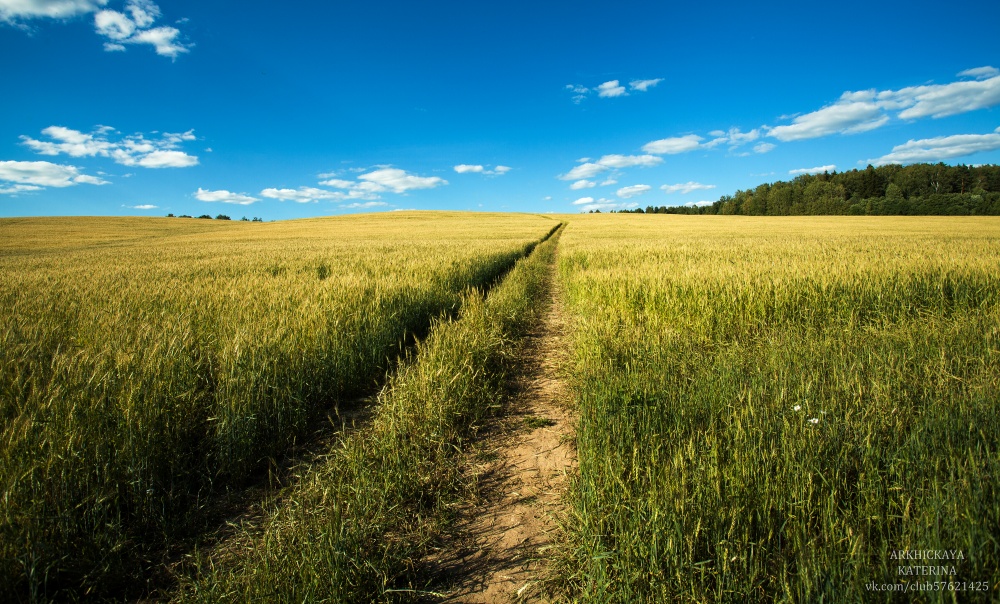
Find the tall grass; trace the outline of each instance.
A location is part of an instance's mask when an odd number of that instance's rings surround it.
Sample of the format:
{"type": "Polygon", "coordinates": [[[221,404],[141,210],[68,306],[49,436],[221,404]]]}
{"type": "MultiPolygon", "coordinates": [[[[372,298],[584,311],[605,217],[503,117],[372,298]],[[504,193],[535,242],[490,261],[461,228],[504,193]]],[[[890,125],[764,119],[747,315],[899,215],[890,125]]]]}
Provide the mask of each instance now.
{"type": "Polygon", "coordinates": [[[206,510],[215,496],[241,484],[303,437],[311,421],[341,401],[373,388],[402,349],[407,334],[423,334],[434,317],[457,311],[468,288],[488,286],[531,248],[553,223],[536,217],[411,213],[265,224],[185,220],[48,219],[0,220],[0,592],[31,600],[117,593],[135,583],[157,550],[204,527],[206,510]]]}
{"type": "Polygon", "coordinates": [[[391,379],[381,394],[371,427],[349,434],[332,447],[323,463],[312,468],[290,494],[274,508],[260,526],[251,526],[221,549],[200,556],[175,599],[182,602],[368,602],[412,599],[421,595],[415,565],[448,515],[448,504],[462,487],[458,459],[470,427],[495,409],[502,394],[504,372],[521,336],[534,319],[539,295],[547,281],[556,241],[548,240],[515,266],[507,278],[484,299],[475,289],[467,294],[458,319],[437,322],[428,338],[417,346],[415,356],[391,379]]]}
{"type": "Polygon", "coordinates": [[[873,592],[868,583],[909,585],[936,581],[983,582],[993,591],[1000,583],[1000,496],[996,479],[1000,472],[1000,223],[992,219],[724,219],[614,216],[574,219],[564,236],[560,267],[573,324],[574,378],[580,405],[579,447],[580,475],[573,492],[572,548],[563,567],[578,599],[597,602],[890,601],[964,601],[993,598],[992,591],[873,592]],[[897,560],[899,550],[962,550],[960,561],[897,560]],[[955,566],[955,575],[911,575],[915,566],[955,566]]]}

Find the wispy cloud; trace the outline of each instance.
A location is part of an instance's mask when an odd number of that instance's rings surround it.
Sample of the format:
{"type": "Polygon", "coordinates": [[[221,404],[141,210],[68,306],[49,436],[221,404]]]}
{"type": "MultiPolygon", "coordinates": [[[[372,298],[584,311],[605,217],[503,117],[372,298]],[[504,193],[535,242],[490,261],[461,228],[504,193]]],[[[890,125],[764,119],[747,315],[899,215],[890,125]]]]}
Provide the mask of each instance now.
{"type": "Polygon", "coordinates": [[[142,210],[148,210],[157,209],[159,206],[151,204],[139,204],[141,205],[123,206],[131,209],[142,210]]]}
{"type": "Polygon", "coordinates": [[[353,203],[340,205],[341,208],[348,209],[368,209],[376,207],[388,206],[388,202],[378,201],[368,201],[366,202],[355,202],[353,203]]]}
{"type": "Polygon", "coordinates": [[[0,0],[0,20],[11,22],[21,19],[48,18],[63,19],[95,11],[107,4],[107,0],[0,0]]]}
{"type": "Polygon", "coordinates": [[[148,139],[141,133],[127,136],[118,140],[111,140],[108,135],[116,131],[109,126],[100,126],[90,133],[86,133],[60,126],[50,126],[41,131],[49,140],[38,140],[27,136],[21,135],[22,144],[39,154],[52,156],[65,155],[72,157],[107,157],[122,165],[158,168],[191,167],[198,164],[198,158],[178,149],[183,143],[196,140],[193,130],[182,133],[165,133],[154,139],[148,139]]]}
{"type": "Polygon", "coordinates": [[[103,179],[81,173],[79,168],[69,165],[56,164],[44,161],[0,161],[0,193],[7,194],[14,194],[41,190],[47,187],[63,188],[80,184],[103,185],[109,183],[103,179]]]}
{"type": "Polygon", "coordinates": [[[240,193],[235,193],[225,190],[206,190],[199,187],[194,196],[199,200],[206,202],[217,202],[242,205],[250,205],[260,200],[248,195],[240,193]]]}
{"type": "Polygon", "coordinates": [[[647,153],[659,155],[668,154],[677,154],[691,151],[701,147],[702,136],[690,134],[685,136],[665,138],[649,142],[642,147],[642,150],[647,153]]]}
{"type": "Polygon", "coordinates": [[[322,200],[342,200],[347,197],[344,193],[326,190],[310,187],[301,187],[297,189],[279,188],[269,188],[265,189],[260,192],[261,196],[282,201],[293,201],[299,203],[305,203],[316,202],[322,200]]]}
{"type": "Polygon", "coordinates": [[[512,169],[508,166],[498,165],[491,169],[489,169],[482,165],[459,164],[453,167],[454,171],[461,174],[468,173],[476,173],[493,176],[504,175],[512,169]]]}
{"type": "Polygon", "coordinates": [[[627,155],[612,154],[606,155],[595,161],[587,161],[575,167],[565,174],[558,176],[562,180],[570,180],[574,181],[592,178],[597,175],[612,169],[619,169],[638,166],[645,167],[653,166],[662,163],[662,158],[652,155],[627,155]]]}
{"type": "Polygon", "coordinates": [[[767,135],[782,141],[795,141],[837,134],[851,134],[869,131],[881,127],[890,121],[894,111],[897,119],[908,120],[927,118],[940,118],[987,108],[1000,104],[1000,70],[989,65],[962,71],[958,76],[976,78],[943,84],[915,86],[883,91],[869,90],[844,92],[837,101],[818,110],[795,117],[791,124],[778,126],[768,129],[767,135]]]}
{"type": "Polygon", "coordinates": [[[770,129],[768,135],[784,142],[815,138],[838,133],[848,134],[869,131],[884,125],[889,119],[875,99],[875,91],[864,91],[860,92],[845,92],[838,101],[819,110],[796,117],[790,125],[777,126],[770,129]]]}
{"type": "Polygon", "coordinates": [[[645,92],[663,81],[662,77],[654,79],[633,80],[629,82],[630,89],[636,91],[645,92]]]}
{"type": "Polygon", "coordinates": [[[893,147],[892,152],[876,159],[867,161],[875,166],[895,163],[904,164],[923,162],[934,162],[966,156],[981,152],[1000,149],[1000,127],[992,133],[986,134],[963,134],[930,138],[918,140],[910,140],[906,143],[893,147]]]}
{"type": "Polygon", "coordinates": [[[591,93],[596,92],[599,98],[612,98],[629,96],[629,90],[636,92],[646,92],[661,82],[663,78],[653,79],[636,79],[628,82],[628,90],[618,79],[606,81],[595,86],[587,86],[576,84],[569,84],[565,86],[566,90],[572,93],[571,99],[575,104],[579,104],[588,97],[591,93]]]}
{"type": "Polygon", "coordinates": [[[572,204],[580,207],[580,211],[587,212],[594,210],[608,211],[612,210],[629,209],[636,208],[639,204],[636,202],[622,202],[611,200],[604,198],[595,199],[589,196],[576,199],[572,204]]]}
{"type": "Polygon", "coordinates": [[[810,168],[805,168],[789,170],[789,175],[815,174],[818,174],[826,172],[832,172],[836,169],[836,165],[830,164],[832,165],[827,165],[810,168]]]}
{"type": "Polygon", "coordinates": [[[753,147],[753,151],[758,154],[766,153],[776,148],[776,145],[771,143],[763,142],[758,144],[753,147]]]}
{"type": "Polygon", "coordinates": [[[663,185],[659,188],[667,194],[671,194],[675,193],[686,194],[700,190],[708,190],[716,188],[716,185],[709,185],[691,181],[688,182],[670,185],[663,185]]]}
{"type": "Polygon", "coordinates": [[[582,179],[572,183],[569,188],[572,190],[580,190],[588,188],[594,188],[598,183],[584,179],[582,179]]]}
{"type": "Polygon", "coordinates": [[[616,194],[619,198],[626,199],[641,195],[651,190],[651,186],[643,184],[634,185],[623,187],[617,190],[616,194]]]}

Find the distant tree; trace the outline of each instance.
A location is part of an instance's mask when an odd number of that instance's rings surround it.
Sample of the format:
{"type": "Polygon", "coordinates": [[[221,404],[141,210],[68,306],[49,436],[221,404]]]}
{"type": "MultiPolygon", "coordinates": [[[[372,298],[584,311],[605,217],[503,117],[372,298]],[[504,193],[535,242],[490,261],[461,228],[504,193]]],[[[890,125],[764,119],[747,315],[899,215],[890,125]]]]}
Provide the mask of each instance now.
{"type": "Polygon", "coordinates": [[[252,222],[263,222],[263,220],[262,219],[258,217],[254,217],[252,220],[252,222]]]}
{"type": "Polygon", "coordinates": [[[174,214],[173,213],[169,213],[165,216],[170,217],[174,217],[174,214]]]}
{"type": "Polygon", "coordinates": [[[217,220],[231,220],[230,216],[222,214],[218,214],[215,218],[217,220]]]}
{"type": "Polygon", "coordinates": [[[247,217],[245,216],[244,216],[239,220],[242,221],[249,221],[247,217]]]}
{"type": "Polygon", "coordinates": [[[207,219],[211,220],[212,218],[212,216],[207,214],[204,214],[197,217],[200,219],[207,219]]]}

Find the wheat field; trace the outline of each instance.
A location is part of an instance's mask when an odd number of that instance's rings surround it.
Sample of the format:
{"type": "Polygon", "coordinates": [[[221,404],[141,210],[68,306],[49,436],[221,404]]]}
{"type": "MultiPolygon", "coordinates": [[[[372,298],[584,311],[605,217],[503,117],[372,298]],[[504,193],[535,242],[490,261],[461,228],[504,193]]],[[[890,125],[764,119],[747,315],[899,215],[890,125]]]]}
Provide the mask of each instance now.
{"type": "MultiPolygon", "coordinates": [[[[1000,422],[997,417],[1000,365],[1000,221],[992,219],[749,218],[598,215],[574,218],[562,240],[559,265],[573,327],[572,373],[578,396],[580,473],[573,492],[563,576],[580,600],[600,602],[842,602],[911,600],[914,593],[875,593],[872,583],[905,585],[934,581],[980,583],[993,590],[1000,579],[1000,494],[996,488],[1000,459],[1000,422]],[[898,551],[961,551],[963,559],[947,562],[950,575],[920,576],[918,566],[940,566],[943,562],[899,561],[898,551]]],[[[955,590],[920,592],[930,602],[990,595],[955,590]]]]}
{"type": "Polygon", "coordinates": [[[214,499],[266,469],[307,433],[310,423],[358,395],[375,392],[407,342],[424,335],[435,318],[456,314],[468,290],[489,287],[557,223],[537,216],[424,213],[415,212],[269,223],[166,219],[53,218],[0,220],[0,584],[41,600],[68,588],[81,593],[108,593],[134,582],[158,553],[180,537],[202,531],[214,499]]]}

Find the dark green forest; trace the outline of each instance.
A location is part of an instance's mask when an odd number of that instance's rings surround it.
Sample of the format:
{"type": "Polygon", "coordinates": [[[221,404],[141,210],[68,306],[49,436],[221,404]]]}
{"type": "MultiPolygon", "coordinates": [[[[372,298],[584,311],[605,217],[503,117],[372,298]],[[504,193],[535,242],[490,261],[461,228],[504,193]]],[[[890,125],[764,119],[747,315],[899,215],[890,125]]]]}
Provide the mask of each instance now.
{"type": "Polygon", "coordinates": [[[622,212],[650,213],[752,215],[1000,215],[1000,165],[965,166],[951,166],[940,163],[930,164],[870,166],[864,169],[799,176],[792,180],[761,184],[754,189],[740,190],[733,195],[723,196],[711,205],[702,207],[678,206],[650,206],[622,212]]]}

